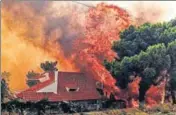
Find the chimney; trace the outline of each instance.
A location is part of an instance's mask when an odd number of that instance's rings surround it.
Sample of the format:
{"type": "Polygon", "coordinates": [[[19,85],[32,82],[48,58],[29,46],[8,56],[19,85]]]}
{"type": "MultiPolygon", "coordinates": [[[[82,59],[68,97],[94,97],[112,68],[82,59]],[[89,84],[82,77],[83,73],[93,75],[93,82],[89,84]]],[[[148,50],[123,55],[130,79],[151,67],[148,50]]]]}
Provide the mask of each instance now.
{"type": "MultiPolygon", "coordinates": [[[[57,94],[57,90],[58,78],[58,71],[54,71],[54,81],[50,84],[47,86],[43,88],[36,92],[52,92],[56,94],[57,94]]],[[[46,75],[48,75],[48,78],[49,76],[48,72],[46,75]]]]}

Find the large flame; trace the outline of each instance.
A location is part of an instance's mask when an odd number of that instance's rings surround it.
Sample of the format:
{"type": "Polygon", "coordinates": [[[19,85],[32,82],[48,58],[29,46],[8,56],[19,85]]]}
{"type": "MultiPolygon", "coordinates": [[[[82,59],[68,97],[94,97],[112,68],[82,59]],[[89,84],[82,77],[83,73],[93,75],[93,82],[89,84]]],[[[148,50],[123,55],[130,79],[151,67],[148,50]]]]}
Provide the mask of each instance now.
{"type": "Polygon", "coordinates": [[[107,5],[102,3],[103,4],[99,4],[94,8],[89,9],[88,13],[86,16],[86,20],[85,29],[86,27],[85,34],[85,38],[83,39],[77,39],[75,44],[77,47],[84,44],[84,48],[81,48],[77,50],[80,52],[75,54],[77,58],[75,59],[79,60],[81,67],[81,69],[83,65],[84,67],[85,72],[91,73],[94,77],[96,79],[102,82],[105,86],[106,87],[104,91],[108,96],[113,92],[118,89],[115,85],[116,82],[110,74],[104,67],[101,62],[105,59],[109,59],[110,60],[117,56],[116,55],[111,49],[112,45],[112,42],[119,39],[119,32],[124,29],[128,27],[130,24],[130,17],[126,11],[116,6],[111,5],[107,5]]]}

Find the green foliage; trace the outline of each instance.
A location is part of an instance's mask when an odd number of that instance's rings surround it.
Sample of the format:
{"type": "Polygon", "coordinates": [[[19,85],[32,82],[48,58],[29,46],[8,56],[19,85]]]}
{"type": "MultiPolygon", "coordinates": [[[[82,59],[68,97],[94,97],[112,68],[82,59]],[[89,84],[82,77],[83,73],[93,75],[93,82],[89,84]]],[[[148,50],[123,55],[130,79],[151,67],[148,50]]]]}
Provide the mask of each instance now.
{"type": "Polygon", "coordinates": [[[175,22],[174,22],[175,20],[170,21],[172,22],[166,23],[161,23],[153,24],[147,23],[142,25],[137,28],[133,26],[131,26],[127,29],[125,31],[121,32],[120,37],[121,38],[119,41],[115,41],[113,45],[113,49],[117,52],[118,52],[119,57],[122,59],[126,56],[133,56],[141,52],[141,51],[145,51],[149,46],[160,43],[164,43],[166,45],[170,42],[174,40],[176,37],[176,27],[174,26],[173,26],[175,22]]]}
{"type": "MultiPolygon", "coordinates": [[[[40,74],[33,71],[29,71],[26,76],[27,78],[26,84],[30,87],[31,87],[37,84],[38,83],[40,82],[34,78],[40,75],[40,74]]],[[[46,72],[59,70],[56,68],[57,62],[51,62],[47,61],[43,63],[41,63],[40,67],[46,72]]]]}
{"type": "Polygon", "coordinates": [[[39,81],[37,80],[27,80],[27,84],[30,88],[31,87],[39,83],[39,81]]]}
{"type": "Polygon", "coordinates": [[[7,72],[5,71],[1,73],[1,77],[7,82],[9,82],[9,77],[11,76],[10,72],[7,72]]]}
{"type": "Polygon", "coordinates": [[[169,43],[167,49],[167,51],[170,56],[172,62],[172,66],[174,66],[175,68],[176,64],[176,40],[174,41],[169,43]]]}
{"type": "Polygon", "coordinates": [[[33,71],[29,71],[26,76],[27,76],[28,79],[33,78],[34,78],[39,75],[41,74],[35,72],[32,70],[33,71]]]}
{"type": "Polygon", "coordinates": [[[1,83],[1,102],[4,102],[5,97],[8,97],[10,92],[8,85],[10,75],[12,75],[8,72],[5,71],[1,73],[1,78],[2,76],[1,83]]]}
{"type": "Polygon", "coordinates": [[[46,61],[45,63],[41,63],[40,67],[46,72],[51,71],[57,71],[59,69],[56,68],[57,62],[52,62],[46,61]]]}
{"type": "Polygon", "coordinates": [[[156,76],[156,70],[153,68],[145,68],[143,74],[145,78],[154,78],[152,77],[156,76]]]}
{"type": "Polygon", "coordinates": [[[173,19],[167,24],[171,27],[172,27],[176,26],[176,18],[174,19],[173,19]]]}
{"type": "Polygon", "coordinates": [[[15,100],[11,100],[5,103],[3,103],[1,104],[2,108],[1,110],[4,111],[8,111],[9,113],[13,111],[18,110],[18,112],[21,112],[18,114],[23,115],[24,115],[24,110],[30,110],[32,111],[37,110],[38,114],[46,113],[45,112],[45,110],[47,106],[50,106],[50,104],[48,100],[49,99],[44,99],[40,100],[37,102],[27,102],[23,100],[19,99],[13,99],[15,100]]]}
{"type": "Polygon", "coordinates": [[[170,83],[171,92],[173,103],[174,104],[176,104],[176,93],[175,95],[176,91],[176,40],[168,44],[168,46],[167,50],[169,55],[170,55],[171,59],[171,68],[169,72],[170,74],[170,78],[169,85],[170,83]]]}
{"type": "Polygon", "coordinates": [[[8,89],[9,91],[8,85],[4,79],[2,79],[1,82],[1,102],[3,102],[5,97],[8,95],[8,89]]]}
{"type": "Polygon", "coordinates": [[[169,55],[167,54],[167,50],[164,44],[159,44],[155,45],[148,47],[146,51],[142,51],[137,55],[129,57],[126,57],[126,56],[120,61],[113,61],[109,63],[106,61],[105,60],[105,65],[108,70],[116,77],[119,77],[117,78],[118,80],[122,78],[118,78],[121,77],[122,77],[127,80],[129,80],[128,79],[130,75],[134,75],[134,73],[136,73],[140,76],[146,78],[155,78],[162,70],[170,68],[171,61],[169,55]]]}
{"type": "Polygon", "coordinates": [[[176,19],[174,20],[169,21],[171,22],[153,24],[147,23],[140,26],[139,27],[131,26],[127,29],[122,32],[121,31],[120,38],[122,38],[118,41],[115,41],[112,48],[117,53],[120,58],[119,60],[114,60],[110,62],[105,61],[104,64],[107,70],[109,70],[112,75],[117,79],[117,85],[123,88],[127,87],[128,82],[130,82],[130,77],[128,76],[138,76],[142,77],[142,79],[140,83],[139,95],[142,95],[141,99],[143,99],[147,90],[154,82],[158,77],[159,76],[165,77],[167,76],[165,75],[170,74],[171,78],[170,85],[171,83],[174,88],[176,83],[175,78],[175,70],[172,69],[176,67],[176,19]],[[164,72],[165,72],[167,73],[165,74],[160,74],[164,72]]]}
{"type": "Polygon", "coordinates": [[[174,71],[171,71],[170,76],[171,76],[170,85],[173,90],[176,90],[176,70],[172,70],[174,71]]]}
{"type": "Polygon", "coordinates": [[[29,71],[26,76],[27,77],[27,81],[26,82],[29,87],[31,87],[37,84],[38,83],[40,82],[36,80],[32,80],[32,79],[36,79],[34,78],[40,75],[40,74],[33,71],[29,71]]]}

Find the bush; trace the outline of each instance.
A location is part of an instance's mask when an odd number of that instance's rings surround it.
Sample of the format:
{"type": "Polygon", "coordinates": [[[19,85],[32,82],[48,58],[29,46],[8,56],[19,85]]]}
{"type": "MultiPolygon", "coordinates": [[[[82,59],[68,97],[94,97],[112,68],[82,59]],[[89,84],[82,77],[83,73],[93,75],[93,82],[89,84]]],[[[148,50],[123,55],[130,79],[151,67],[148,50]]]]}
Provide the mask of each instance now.
{"type": "Polygon", "coordinates": [[[158,105],[154,107],[151,107],[153,108],[148,110],[148,112],[152,113],[150,112],[154,113],[153,112],[157,113],[155,112],[160,112],[164,114],[166,114],[170,112],[171,111],[172,111],[169,105],[166,104],[162,105],[158,105]]]}

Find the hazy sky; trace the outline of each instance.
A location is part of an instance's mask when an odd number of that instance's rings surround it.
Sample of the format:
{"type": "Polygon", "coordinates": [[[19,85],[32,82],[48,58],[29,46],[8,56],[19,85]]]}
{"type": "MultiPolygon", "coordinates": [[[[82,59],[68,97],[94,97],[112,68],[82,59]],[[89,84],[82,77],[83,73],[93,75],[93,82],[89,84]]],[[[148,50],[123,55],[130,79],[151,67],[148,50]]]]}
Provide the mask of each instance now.
{"type": "Polygon", "coordinates": [[[78,1],[85,4],[94,5],[98,4],[99,3],[104,2],[108,4],[112,4],[117,5],[120,7],[124,8],[130,12],[132,12],[132,15],[135,16],[136,14],[136,9],[133,8],[135,7],[133,6],[138,5],[138,11],[143,10],[148,10],[148,13],[153,12],[155,11],[153,10],[163,9],[162,16],[160,20],[161,21],[167,21],[174,18],[175,16],[176,18],[176,1],[78,1]],[[139,7],[140,5],[141,7],[140,9],[139,7]]]}

